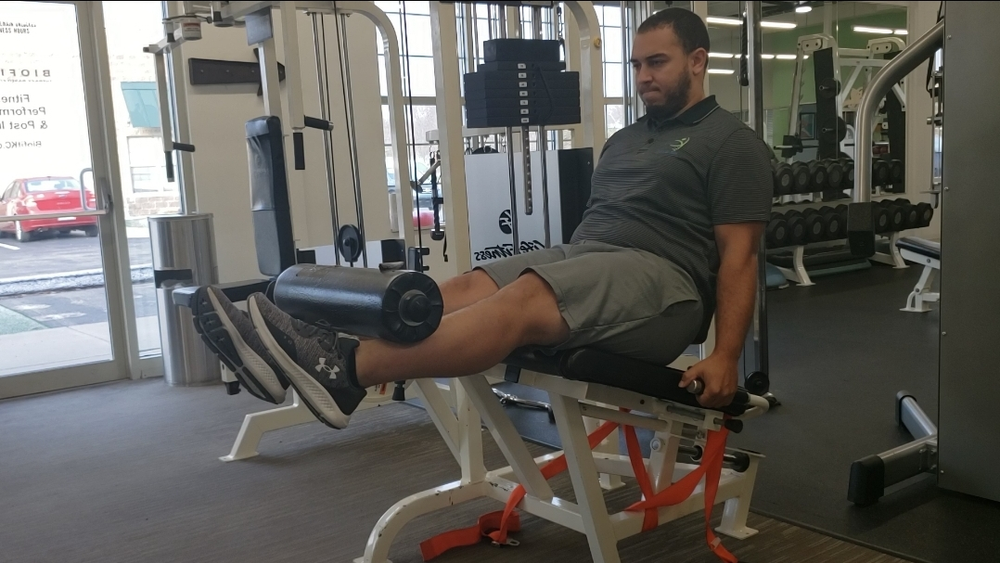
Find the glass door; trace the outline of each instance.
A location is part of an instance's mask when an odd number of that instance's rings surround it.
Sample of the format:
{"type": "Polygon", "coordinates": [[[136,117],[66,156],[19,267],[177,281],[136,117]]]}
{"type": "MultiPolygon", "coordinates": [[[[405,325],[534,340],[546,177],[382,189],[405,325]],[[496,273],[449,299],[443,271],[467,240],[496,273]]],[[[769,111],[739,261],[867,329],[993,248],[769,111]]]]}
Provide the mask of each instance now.
{"type": "Polygon", "coordinates": [[[132,317],[130,276],[121,275],[129,254],[118,250],[125,226],[115,206],[121,192],[119,183],[116,144],[101,3],[84,2],[0,2],[0,287],[0,398],[22,395],[129,377],[130,368],[129,339],[126,319],[132,317]]]}

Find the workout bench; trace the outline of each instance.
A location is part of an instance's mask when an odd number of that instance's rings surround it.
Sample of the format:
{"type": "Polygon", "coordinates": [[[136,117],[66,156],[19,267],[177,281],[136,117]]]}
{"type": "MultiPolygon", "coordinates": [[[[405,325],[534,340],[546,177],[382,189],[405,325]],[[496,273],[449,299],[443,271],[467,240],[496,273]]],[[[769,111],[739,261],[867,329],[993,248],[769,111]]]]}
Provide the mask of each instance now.
{"type": "Polygon", "coordinates": [[[931,310],[927,303],[939,301],[940,297],[939,292],[931,292],[930,290],[936,274],[940,269],[940,243],[935,242],[915,237],[905,237],[898,240],[896,244],[903,259],[907,261],[924,265],[921,277],[908,297],[906,305],[901,311],[923,313],[931,310]]]}
{"type": "MultiPolygon", "coordinates": [[[[700,466],[676,462],[678,453],[694,450],[704,452],[702,460],[710,474],[715,461],[723,464],[715,501],[726,503],[719,532],[741,540],[757,533],[745,525],[761,454],[747,451],[731,451],[720,461],[712,446],[721,446],[729,429],[740,431],[743,419],[767,412],[768,402],[741,389],[730,406],[718,412],[700,407],[693,393],[677,387],[683,372],[591,349],[579,349],[548,356],[522,349],[506,360],[508,378],[548,392],[564,451],[533,458],[482,374],[458,379],[458,407],[456,415],[441,402],[428,402],[428,412],[462,470],[462,479],[404,498],[384,513],[370,534],[365,553],[354,563],[388,563],[389,548],[402,527],[416,517],[478,498],[491,498],[586,535],[594,563],[619,563],[618,541],[636,534],[706,508],[706,489],[697,472],[700,466]],[[690,494],[675,495],[671,505],[655,508],[656,521],[643,521],[651,515],[641,509],[609,515],[598,478],[599,473],[635,477],[637,470],[649,476],[646,500],[689,475],[679,486],[690,485],[690,494]],[[655,431],[650,458],[639,461],[638,442],[626,431],[626,440],[638,458],[590,451],[602,435],[595,433],[589,444],[583,417],[606,420],[603,436],[616,436],[617,425],[646,428],[655,431]],[[541,468],[564,454],[577,503],[555,497],[541,468]],[[480,420],[487,427],[510,465],[490,472],[484,466],[480,420]],[[524,499],[509,497],[522,485],[524,499]],[[617,409],[595,405],[614,405],[617,409]]],[[[444,541],[444,548],[476,543],[491,531],[493,543],[516,546],[499,528],[499,513],[481,518],[481,528],[466,530],[465,542],[444,541]]],[[[421,545],[426,560],[443,550],[440,536],[421,545]]],[[[416,381],[421,390],[435,385],[431,380],[416,381]]],[[[509,530],[518,528],[514,519],[509,530]]]]}

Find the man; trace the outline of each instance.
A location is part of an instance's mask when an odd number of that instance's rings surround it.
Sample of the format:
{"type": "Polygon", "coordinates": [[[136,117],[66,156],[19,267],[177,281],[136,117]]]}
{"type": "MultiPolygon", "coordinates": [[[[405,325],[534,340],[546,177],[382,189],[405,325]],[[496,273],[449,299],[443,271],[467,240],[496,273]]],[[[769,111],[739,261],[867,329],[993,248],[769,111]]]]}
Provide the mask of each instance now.
{"type": "Polygon", "coordinates": [[[716,347],[711,355],[685,372],[682,386],[699,377],[706,387],[699,400],[706,408],[728,405],[737,387],[737,364],[755,305],[758,246],[771,206],[772,180],[769,150],[754,132],[704,94],[709,45],[708,32],[698,15],[673,7],[651,16],[637,29],[631,62],[648,115],[609,138],[593,175],[591,201],[569,244],[519,255],[488,264],[441,284],[445,314],[437,331],[421,343],[405,345],[333,334],[291,318],[259,293],[248,300],[249,316],[236,309],[217,288],[202,288],[195,315],[212,342],[255,396],[280,403],[290,382],[313,412],[330,427],[343,428],[369,386],[416,378],[465,376],[487,370],[522,346],[562,349],[590,346],[660,364],[671,363],[692,343],[706,320],[716,313],[716,347]]]}

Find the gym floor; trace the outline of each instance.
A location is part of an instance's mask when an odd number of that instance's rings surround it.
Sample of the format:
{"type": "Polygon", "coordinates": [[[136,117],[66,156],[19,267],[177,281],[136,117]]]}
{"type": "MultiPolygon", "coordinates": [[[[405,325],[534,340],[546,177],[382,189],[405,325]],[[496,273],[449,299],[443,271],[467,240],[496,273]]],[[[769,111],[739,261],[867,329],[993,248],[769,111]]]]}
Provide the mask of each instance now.
{"type": "MultiPolygon", "coordinates": [[[[6,401],[0,407],[0,484],[0,558],[4,561],[144,561],[349,561],[362,554],[369,530],[386,509],[404,496],[459,478],[458,470],[424,411],[398,403],[358,413],[347,430],[336,432],[316,423],[275,432],[264,437],[257,458],[226,464],[217,459],[228,452],[245,414],[269,408],[245,393],[227,398],[221,388],[168,388],[159,380],[117,383],[6,401]]],[[[892,421],[892,398],[901,384],[916,394],[932,416],[936,410],[936,313],[920,316],[897,312],[920,271],[880,268],[818,280],[817,287],[771,291],[772,388],[784,405],[753,423],[734,442],[765,452],[750,523],[762,533],[746,541],[724,540],[743,562],[797,562],[996,561],[988,535],[1000,511],[995,505],[921,489],[901,502],[886,502],[859,517],[846,500],[846,478],[850,460],[906,441],[892,421]],[[906,556],[903,560],[856,544],[865,542],[906,556]],[[971,505],[977,518],[961,518],[971,505]],[[936,516],[928,521],[905,511],[936,516]],[[953,556],[939,556],[950,544],[953,556]]],[[[477,559],[485,563],[512,561],[576,562],[589,560],[585,537],[525,516],[520,548],[498,549],[486,544],[454,551],[438,559],[443,563],[477,559]]],[[[705,546],[702,516],[696,515],[621,543],[622,559],[631,562],[707,563],[716,561],[705,546]]],[[[471,525],[481,513],[499,509],[498,502],[480,501],[420,518],[404,529],[390,556],[395,563],[420,562],[418,542],[443,530],[471,525]]],[[[614,509],[635,499],[639,492],[632,485],[608,495],[614,509]]],[[[488,462],[499,466],[502,457],[488,435],[484,442],[488,462]]],[[[567,494],[568,476],[553,480],[557,493],[567,494]]]]}

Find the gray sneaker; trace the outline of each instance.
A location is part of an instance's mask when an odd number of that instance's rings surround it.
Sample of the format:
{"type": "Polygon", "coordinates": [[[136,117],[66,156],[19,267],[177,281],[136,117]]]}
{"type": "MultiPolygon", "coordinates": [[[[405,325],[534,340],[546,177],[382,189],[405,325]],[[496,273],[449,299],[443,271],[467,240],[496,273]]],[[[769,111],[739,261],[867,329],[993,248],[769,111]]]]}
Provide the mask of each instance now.
{"type": "Polygon", "coordinates": [[[366,395],[366,391],[351,383],[354,351],[359,342],[355,338],[322,329],[295,319],[282,311],[262,294],[254,294],[247,300],[251,320],[265,346],[314,415],[330,427],[342,429],[347,426],[351,415],[366,395]]]}
{"type": "Polygon", "coordinates": [[[244,388],[252,395],[270,403],[279,404],[284,403],[289,383],[270,355],[253,326],[248,314],[236,308],[220,289],[210,286],[203,286],[198,289],[192,309],[196,329],[212,350],[234,374],[244,388]]]}

